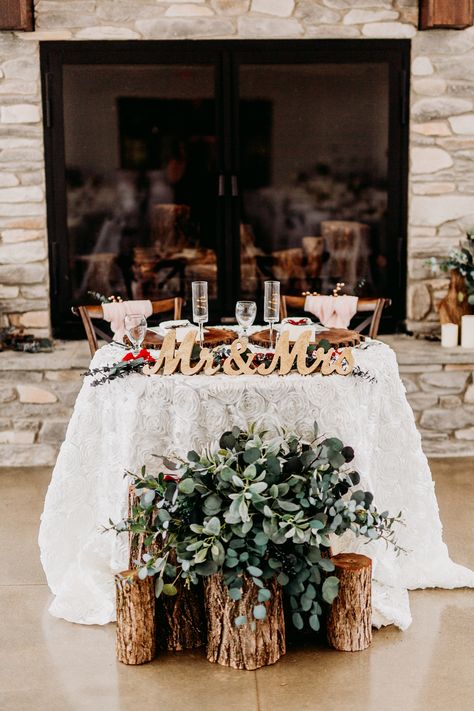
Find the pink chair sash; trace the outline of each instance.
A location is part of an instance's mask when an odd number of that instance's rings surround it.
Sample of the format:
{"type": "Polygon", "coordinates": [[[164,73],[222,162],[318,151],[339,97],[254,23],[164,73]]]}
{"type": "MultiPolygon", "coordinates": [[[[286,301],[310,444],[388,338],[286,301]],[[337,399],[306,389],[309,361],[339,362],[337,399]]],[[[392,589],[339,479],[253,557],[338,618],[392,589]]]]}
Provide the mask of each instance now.
{"type": "Polygon", "coordinates": [[[104,304],[102,306],[104,319],[110,323],[115,340],[122,342],[125,334],[124,323],[124,319],[126,315],[143,315],[146,319],[152,314],[153,310],[151,301],[147,300],[139,300],[135,301],[126,301],[117,303],[115,302],[104,304]]]}
{"type": "Polygon", "coordinates": [[[336,296],[306,296],[304,310],[313,314],[319,319],[322,325],[329,328],[348,328],[351,320],[357,311],[358,297],[346,295],[336,296]]]}

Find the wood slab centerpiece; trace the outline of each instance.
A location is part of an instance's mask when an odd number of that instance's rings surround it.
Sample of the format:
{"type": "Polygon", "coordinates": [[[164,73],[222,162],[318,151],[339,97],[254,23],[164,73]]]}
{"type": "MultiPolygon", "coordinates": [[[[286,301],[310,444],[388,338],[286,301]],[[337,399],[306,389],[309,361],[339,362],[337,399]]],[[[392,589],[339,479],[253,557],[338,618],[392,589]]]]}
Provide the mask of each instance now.
{"type": "MultiPolygon", "coordinates": [[[[336,348],[353,347],[359,345],[364,338],[360,333],[352,330],[331,328],[323,331],[318,331],[309,343],[317,344],[324,340],[328,342],[332,348],[336,348]]],[[[249,341],[253,344],[265,348],[270,348],[275,346],[275,334],[272,342],[270,338],[270,329],[264,329],[253,334],[249,337],[249,341]]]]}
{"type": "MultiPolygon", "coordinates": [[[[237,337],[236,332],[228,329],[213,327],[204,329],[204,347],[213,348],[222,345],[230,345],[237,337]]],[[[163,344],[164,336],[160,335],[153,331],[147,331],[143,345],[146,348],[159,348],[163,344]]]]}

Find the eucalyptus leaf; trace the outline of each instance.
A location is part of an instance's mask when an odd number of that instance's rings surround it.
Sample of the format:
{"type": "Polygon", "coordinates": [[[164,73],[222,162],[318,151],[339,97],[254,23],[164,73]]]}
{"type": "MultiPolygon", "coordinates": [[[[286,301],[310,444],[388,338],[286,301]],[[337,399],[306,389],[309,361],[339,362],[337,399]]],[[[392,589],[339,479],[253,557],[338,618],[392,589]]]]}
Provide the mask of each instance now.
{"type": "Polygon", "coordinates": [[[265,605],[261,604],[259,604],[253,607],[253,615],[255,619],[261,620],[265,619],[267,614],[265,605]]]}
{"type": "Polygon", "coordinates": [[[164,584],[163,587],[162,591],[164,595],[172,597],[172,596],[176,596],[178,591],[175,585],[171,584],[167,583],[169,584],[164,584]]]}
{"type": "Polygon", "coordinates": [[[339,584],[339,579],[335,576],[329,576],[323,583],[322,590],[322,594],[323,598],[328,604],[332,604],[338,594],[339,584]]]}

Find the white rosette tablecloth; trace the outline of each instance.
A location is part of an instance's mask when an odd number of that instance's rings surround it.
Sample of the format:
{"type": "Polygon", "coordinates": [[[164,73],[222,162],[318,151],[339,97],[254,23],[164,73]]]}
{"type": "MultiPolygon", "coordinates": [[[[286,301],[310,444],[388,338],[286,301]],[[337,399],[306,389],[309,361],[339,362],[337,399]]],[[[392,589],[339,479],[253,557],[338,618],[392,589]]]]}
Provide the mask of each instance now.
{"type": "MultiPolygon", "coordinates": [[[[159,464],[152,454],[181,455],[215,441],[223,431],[234,425],[245,427],[252,421],[266,429],[288,427],[303,436],[311,436],[314,419],[319,423],[320,432],[337,437],[356,451],[354,465],[362,475],[361,485],[374,492],[376,506],[397,515],[402,510],[405,526],[398,528],[398,542],[407,552],[398,556],[381,541],[366,543],[352,538],[337,541],[338,550],[362,551],[374,559],[373,621],[377,626],[394,623],[404,630],[411,622],[407,588],[474,586],[474,573],[450,560],[443,538],[432,477],[391,348],[375,341],[368,348],[352,350],[357,364],[376,379],[374,383],[357,376],[288,375],[254,376],[145,376],[136,374],[93,388],[88,377],[82,385],[47,495],[39,536],[42,563],[55,598],[50,607],[51,614],[79,624],[105,624],[115,619],[113,574],[127,567],[127,536],[103,531],[109,520],[119,521],[126,512],[128,483],[124,471],[137,471],[144,463],[154,472],[159,464]]],[[[95,354],[92,368],[119,361],[124,351],[108,344],[95,354]]]]}

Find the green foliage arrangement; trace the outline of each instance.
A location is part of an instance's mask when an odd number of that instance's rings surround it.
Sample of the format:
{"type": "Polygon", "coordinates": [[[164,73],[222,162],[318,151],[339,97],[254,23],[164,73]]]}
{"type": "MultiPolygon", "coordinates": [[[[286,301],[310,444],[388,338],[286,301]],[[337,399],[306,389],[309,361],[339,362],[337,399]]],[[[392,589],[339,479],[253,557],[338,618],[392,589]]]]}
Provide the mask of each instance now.
{"type": "Polygon", "coordinates": [[[145,469],[133,478],[137,499],[130,518],[111,526],[116,530],[144,534],[148,551],[137,564],[140,577],[156,576],[156,594],[175,595],[177,580],[183,579],[187,585],[194,584],[201,578],[221,572],[231,599],[240,600],[245,575],[250,576],[256,586],[252,620],[242,616],[235,620],[236,625],[252,624],[266,616],[265,602],[272,596],[267,583],[276,575],[291,608],[293,625],[299,630],[308,625],[315,631],[319,629],[323,603],[331,603],[338,594],[338,579],[332,574],[334,567],[328,556],[332,536],[339,536],[349,530],[370,540],[382,539],[396,547],[393,530],[401,515],[392,518],[387,511],[379,513],[374,505],[372,493],[355,488],[360,480],[359,474],[349,466],[354,456],[353,450],[336,438],[317,437],[317,425],[313,443],[305,443],[294,435],[285,433],[271,439],[251,428],[243,432],[237,427],[223,434],[215,451],[209,449],[201,454],[191,450],[185,461],[172,462],[163,457],[165,467],[176,469],[173,474],[148,475],[145,469]]]}

